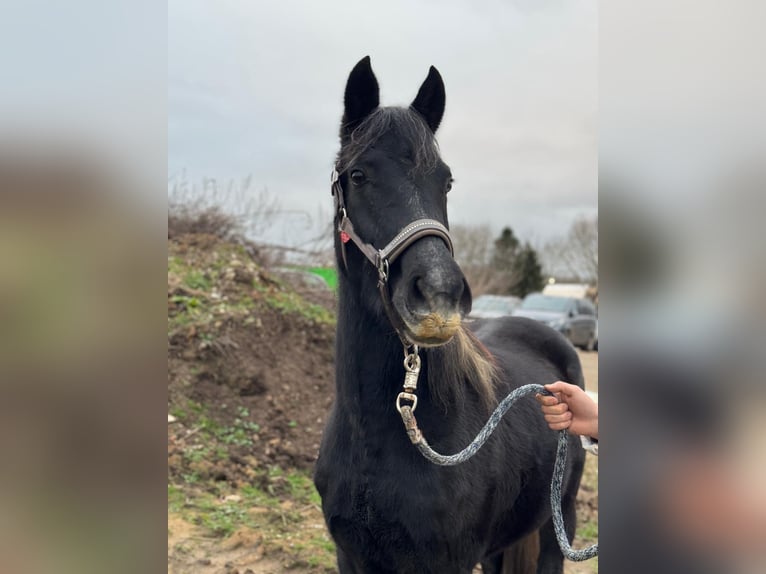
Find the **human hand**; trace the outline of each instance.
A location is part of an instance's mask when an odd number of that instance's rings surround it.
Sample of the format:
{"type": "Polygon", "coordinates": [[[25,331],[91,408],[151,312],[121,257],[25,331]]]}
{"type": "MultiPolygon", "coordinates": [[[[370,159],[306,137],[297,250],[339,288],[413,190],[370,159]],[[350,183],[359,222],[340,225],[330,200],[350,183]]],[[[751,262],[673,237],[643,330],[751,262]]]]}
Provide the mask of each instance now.
{"type": "Polygon", "coordinates": [[[541,404],[544,417],[549,426],[553,430],[568,430],[571,434],[587,436],[598,439],[598,405],[580,387],[560,381],[551,384],[545,385],[546,390],[553,392],[555,396],[537,394],[535,398],[541,404]]]}

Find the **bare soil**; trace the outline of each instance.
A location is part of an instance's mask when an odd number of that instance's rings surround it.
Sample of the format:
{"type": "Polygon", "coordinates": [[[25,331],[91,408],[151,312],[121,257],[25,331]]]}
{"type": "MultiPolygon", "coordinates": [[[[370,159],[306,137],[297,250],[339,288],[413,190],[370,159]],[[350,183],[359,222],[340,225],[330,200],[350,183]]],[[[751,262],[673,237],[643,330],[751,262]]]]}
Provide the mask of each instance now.
{"type": "Polygon", "coordinates": [[[598,352],[593,352],[583,351],[578,349],[578,353],[581,363],[585,380],[585,384],[586,390],[598,393],[598,352]]]}

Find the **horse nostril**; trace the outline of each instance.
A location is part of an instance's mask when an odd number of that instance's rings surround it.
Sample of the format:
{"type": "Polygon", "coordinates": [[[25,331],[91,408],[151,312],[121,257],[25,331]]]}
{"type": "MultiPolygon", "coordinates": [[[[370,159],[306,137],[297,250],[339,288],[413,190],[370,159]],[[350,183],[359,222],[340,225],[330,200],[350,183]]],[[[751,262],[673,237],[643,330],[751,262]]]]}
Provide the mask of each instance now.
{"type": "Polygon", "coordinates": [[[422,278],[416,278],[412,283],[410,302],[414,311],[428,311],[428,299],[425,293],[426,288],[422,278]]]}
{"type": "Polygon", "coordinates": [[[435,280],[432,276],[430,282],[427,277],[417,277],[411,284],[409,303],[412,311],[424,313],[439,312],[446,312],[453,309],[457,306],[461,306],[461,300],[464,292],[463,281],[447,284],[443,281],[435,280]]]}

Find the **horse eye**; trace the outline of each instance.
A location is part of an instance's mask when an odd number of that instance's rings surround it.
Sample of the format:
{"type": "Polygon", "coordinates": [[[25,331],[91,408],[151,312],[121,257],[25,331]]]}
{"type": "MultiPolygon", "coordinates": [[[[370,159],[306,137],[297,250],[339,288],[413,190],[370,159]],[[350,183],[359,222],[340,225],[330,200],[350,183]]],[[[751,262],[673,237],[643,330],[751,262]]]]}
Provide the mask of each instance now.
{"type": "Polygon", "coordinates": [[[358,170],[353,170],[350,174],[350,178],[353,184],[358,186],[363,184],[366,179],[365,175],[362,171],[358,170]]]}

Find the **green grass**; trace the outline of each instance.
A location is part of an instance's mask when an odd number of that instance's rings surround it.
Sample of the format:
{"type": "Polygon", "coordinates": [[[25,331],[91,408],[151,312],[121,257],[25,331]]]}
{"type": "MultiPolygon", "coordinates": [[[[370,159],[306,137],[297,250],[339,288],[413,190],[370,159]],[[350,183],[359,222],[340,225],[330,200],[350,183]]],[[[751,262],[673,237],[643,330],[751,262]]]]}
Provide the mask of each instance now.
{"type": "Polygon", "coordinates": [[[284,563],[303,568],[309,567],[315,573],[335,571],[335,546],[324,527],[320,506],[320,499],[308,472],[272,466],[261,470],[261,480],[256,480],[251,484],[235,488],[223,483],[208,480],[190,484],[168,485],[168,509],[185,520],[202,527],[211,535],[221,538],[227,537],[241,529],[256,531],[262,535],[266,551],[275,556],[281,556],[284,563]],[[272,493],[255,485],[262,482],[277,486],[272,493]]]}
{"type": "Polygon", "coordinates": [[[184,262],[180,257],[176,256],[168,256],[168,275],[175,275],[180,277],[184,276],[188,269],[184,262]]]}
{"type": "Polygon", "coordinates": [[[226,503],[218,504],[212,503],[203,507],[204,512],[198,515],[198,523],[208,529],[214,534],[220,536],[227,536],[231,534],[241,526],[249,523],[247,512],[241,505],[234,503],[226,503]]]}
{"type": "Polygon", "coordinates": [[[187,296],[181,295],[175,295],[170,298],[173,303],[180,304],[186,310],[190,310],[198,308],[201,306],[201,301],[196,297],[187,296]]]}
{"type": "Polygon", "coordinates": [[[243,485],[239,491],[247,504],[254,506],[270,507],[275,508],[279,506],[279,499],[274,497],[268,493],[253,485],[243,485]]]}
{"type": "Polygon", "coordinates": [[[212,286],[212,281],[208,275],[204,271],[187,267],[181,275],[183,282],[188,288],[207,292],[211,290],[212,286]]]}
{"type": "Polygon", "coordinates": [[[321,506],[321,499],[313,483],[313,481],[309,476],[298,471],[291,471],[284,475],[287,482],[290,488],[290,495],[292,499],[304,504],[308,503],[321,506]]]}
{"type": "Polygon", "coordinates": [[[199,462],[209,458],[211,453],[211,448],[204,446],[198,446],[200,447],[190,448],[184,451],[185,457],[191,462],[199,462]]]}
{"type": "Polygon", "coordinates": [[[188,412],[183,407],[175,406],[170,409],[169,413],[174,417],[180,421],[184,421],[188,416],[188,412]]]}
{"type": "MultiPolygon", "coordinates": [[[[281,313],[298,315],[317,324],[335,325],[334,312],[305,300],[287,284],[274,278],[262,279],[259,266],[251,260],[243,246],[234,244],[220,243],[200,261],[198,252],[193,257],[174,255],[168,256],[168,277],[172,285],[180,283],[195,293],[179,293],[171,296],[170,301],[175,307],[168,316],[168,335],[194,327],[199,338],[202,332],[212,337],[222,321],[231,318],[242,319],[246,325],[256,321],[258,310],[264,305],[281,313]],[[224,282],[224,271],[243,264],[255,274],[252,285],[248,285],[224,282]],[[211,296],[216,290],[224,296],[211,296]],[[253,296],[253,290],[262,296],[253,296]]],[[[321,267],[303,269],[322,277],[333,289],[337,283],[336,269],[321,267]]]]}
{"type": "Polygon", "coordinates": [[[598,536],[598,523],[589,521],[580,525],[577,529],[577,535],[587,540],[597,540],[598,536]]]}
{"type": "Polygon", "coordinates": [[[264,300],[268,306],[285,313],[297,314],[313,322],[327,324],[335,324],[335,316],[331,311],[322,306],[310,303],[304,300],[301,296],[294,292],[287,291],[277,292],[267,294],[264,300]]]}
{"type": "Polygon", "coordinates": [[[185,493],[177,486],[169,484],[168,487],[168,508],[175,512],[179,512],[183,508],[186,498],[185,493]]]}

